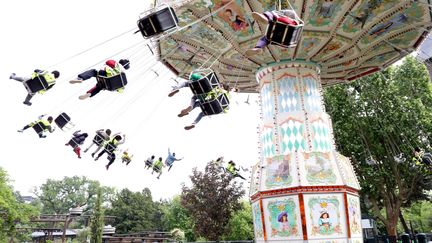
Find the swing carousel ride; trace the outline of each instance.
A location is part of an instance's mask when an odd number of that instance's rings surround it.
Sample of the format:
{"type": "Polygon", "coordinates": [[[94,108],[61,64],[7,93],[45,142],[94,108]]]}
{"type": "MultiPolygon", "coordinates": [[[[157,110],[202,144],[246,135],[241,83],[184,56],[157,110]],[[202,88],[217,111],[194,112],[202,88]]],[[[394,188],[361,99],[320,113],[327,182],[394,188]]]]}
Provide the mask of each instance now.
{"type": "Polygon", "coordinates": [[[198,0],[182,2],[168,1],[158,1],[171,7],[170,14],[175,19],[173,28],[153,38],[160,61],[180,77],[187,78],[194,70],[206,68],[213,71],[221,83],[228,84],[241,92],[260,94],[262,123],[258,127],[260,146],[260,161],[253,170],[250,194],[253,211],[256,242],[328,242],[362,242],[361,217],[358,191],[360,187],[349,159],[336,152],[330,116],[326,113],[322,98],[322,86],[348,82],[380,70],[394,63],[415,50],[425,39],[432,25],[431,20],[430,2],[426,0],[413,1],[387,0],[293,0],[289,2],[269,0],[198,0]],[[268,33],[267,25],[252,19],[252,13],[292,8],[305,24],[296,44],[289,48],[277,44],[268,45],[260,55],[248,56],[244,53],[255,46],[258,39],[268,33]]]}

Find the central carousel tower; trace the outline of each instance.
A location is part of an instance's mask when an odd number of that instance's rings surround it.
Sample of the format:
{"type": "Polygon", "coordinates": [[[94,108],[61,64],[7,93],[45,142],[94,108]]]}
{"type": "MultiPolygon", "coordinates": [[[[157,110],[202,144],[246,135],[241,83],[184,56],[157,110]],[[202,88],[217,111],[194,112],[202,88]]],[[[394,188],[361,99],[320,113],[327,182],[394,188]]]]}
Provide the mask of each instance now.
{"type": "MultiPolygon", "coordinates": [[[[322,97],[322,87],[339,83],[348,82],[380,70],[399,60],[416,49],[427,35],[432,25],[428,1],[370,0],[291,0],[290,4],[305,24],[301,38],[295,48],[284,48],[274,45],[266,47],[263,54],[251,57],[245,55],[246,50],[255,46],[256,41],[266,33],[266,26],[253,20],[251,12],[262,12],[276,9],[280,1],[262,0],[194,0],[181,3],[177,1],[162,1],[174,8],[179,20],[179,30],[157,40],[160,61],[180,76],[186,79],[191,71],[200,68],[211,68],[217,75],[220,81],[236,87],[240,92],[260,94],[262,121],[258,129],[260,141],[260,162],[253,168],[250,195],[253,211],[255,236],[256,242],[362,242],[361,217],[359,195],[360,187],[349,159],[336,151],[333,134],[331,119],[325,110],[322,97]]],[[[282,0],[281,5],[287,9],[287,2],[282,0]]]]}

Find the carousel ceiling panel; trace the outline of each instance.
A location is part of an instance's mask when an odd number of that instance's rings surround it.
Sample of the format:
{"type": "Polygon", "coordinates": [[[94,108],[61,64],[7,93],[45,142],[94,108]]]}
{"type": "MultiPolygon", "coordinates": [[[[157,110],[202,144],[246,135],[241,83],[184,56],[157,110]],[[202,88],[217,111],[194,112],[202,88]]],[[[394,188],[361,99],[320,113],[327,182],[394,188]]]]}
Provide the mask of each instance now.
{"type": "MultiPolygon", "coordinates": [[[[161,38],[158,42],[160,55],[166,65],[176,72],[186,77],[193,69],[212,66],[216,73],[220,72],[222,82],[233,82],[233,77],[238,77],[244,92],[255,92],[256,82],[254,75],[258,69],[270,63],[288,60],[292,61],[299,60],[317,63],[321,68],[321,74],[324,85],[349,81],[376,71],[393,63],[417,48],[431,28],[431,15],[428,3],[424,0],[416,1],[402,0],[291,0],[290,3],[305,23],[304,30],[297,46],[288,49],[273,45],[265,48],[263,54],[248,58],[244,51],[254,47],[257,41],[266,32],[266,26],[254,21],[251,15],[253,11],[261,12],[278,8],[279,1],[271,0],[191,0],[182,5],[173,0],[162,0],[162,1],[179,5],[174,7],[179,20],[179,26],[184,28],[167,37],[161,38]],[[249,84],[245,83],[249,77],[249,84]]],[[[281,0],[282,8],[288,8],[287,1],[281,0]]]]}

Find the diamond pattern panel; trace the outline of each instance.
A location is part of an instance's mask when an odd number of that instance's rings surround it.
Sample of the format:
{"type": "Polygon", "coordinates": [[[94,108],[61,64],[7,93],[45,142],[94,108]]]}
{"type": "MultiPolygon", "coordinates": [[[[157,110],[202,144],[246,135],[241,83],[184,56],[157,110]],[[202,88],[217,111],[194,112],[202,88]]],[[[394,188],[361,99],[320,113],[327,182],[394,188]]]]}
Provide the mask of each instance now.
{"type": "Polygon", "coordinates": [[[290,112],[299,111],[301,108],[299,89],[297,79],[296,77],[286,77],[278,81],[279,85],[278,105],[278,109],[280,113],[286,113],[290,112]]]}
{"type": "Polygon", "coordinates": [[[319,90],[317,81],[314,78],[310,77],[304,77],[303,79],[305,87],[304,95],[305,99],[305,108],[307,112],[316,112],[321,111],[321,102],[319,90]]]}
{"type": "Polygon", "coordinates": [[[274,134],[273,129],[274,128],[264,128],[262,132],[261,133],[261,137],[262,153],[265,158],[270,158],[274,156],[275,156],[274,134]]]}
{"type": "Polygon", "coordinates": [[[280,130],[281,144],[282,154],[284,154],[285,155],[295,151],[305,151],[306,149],[306,141],[304,137],[304,132],[305,128],[303,123],[298,121],[292,120],[287,120],[289,121],[285,122],[279,126],[280,130]]]}
{"type": "Polygon", "coordinates": [[[262,110],[263,118],[264,120],[271,119],[272,119],[275,105],[274,104],[274,100],[272,91],[273,89],[273,84],[269,83],[270,84],[264,84],[261,91],[262,105],[262,110]]]}
{"type": "Polygon", "coordinates": [[[330,131],[329,127],[327,123],[324,123],[321,119],[316,121],[312,122],[312,151],[327,151],[331,150],[332,145],[330,131]]]}

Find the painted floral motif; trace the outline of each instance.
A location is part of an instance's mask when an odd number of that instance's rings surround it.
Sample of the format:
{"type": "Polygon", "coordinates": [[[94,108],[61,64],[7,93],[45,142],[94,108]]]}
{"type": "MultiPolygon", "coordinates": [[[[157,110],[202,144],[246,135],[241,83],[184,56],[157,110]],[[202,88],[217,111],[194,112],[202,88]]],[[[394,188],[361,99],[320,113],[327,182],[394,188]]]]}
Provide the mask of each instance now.
{"type": "Polygon", "coordinates": [[[305,168],[307,172],[306,178],[311,185],[315,185],[322,184],[326,185],[329,184],[334,184],[336,181],[336,176],[331,165],[330,153],[315,152],[316,153],[305,153],[305,168]]]}
{"type": "Polygon", "coordinates": [[[309,216],[312,223],[312,228],[311,235],[316,236],[318,235],[325,236],[341,235],[343,233],[341,228],[339,207],[340,203],[338,197],[334,196],[330,196],[328,197],[314,197],[309,200],[308,204],[310,212],[309,216]]]}
{"type": "Polygon", "coordinates": [[[290,165],[292,156],[288,155],[286,156],[276,156],[272,158],[267,159],[266,172],[266,187],[269,188],[285,186],[289,186],[292,182],[292,178],[290,174],[290,165]]]}
{"type": "Polygon", "coordinates": [[[295,202],[293,198],[287,198],[280,201],[275,201],[269,202],[268,207],[267,207],[270,214],[269,218],[271,229],[271,235],[272,237],[276,236],[283,237],[298,236],[299,234],[297,223],[297,207],[295,202]]]}
{"type": "Polygon", "coordinates": [[[254,222],[254,227],[255,237],[258,238],[263,238],[263,229],[262,218],[262,214],[259,206],[259,202],[258,202],[254,204],[252,208],[253,208],[254,222]]]}

